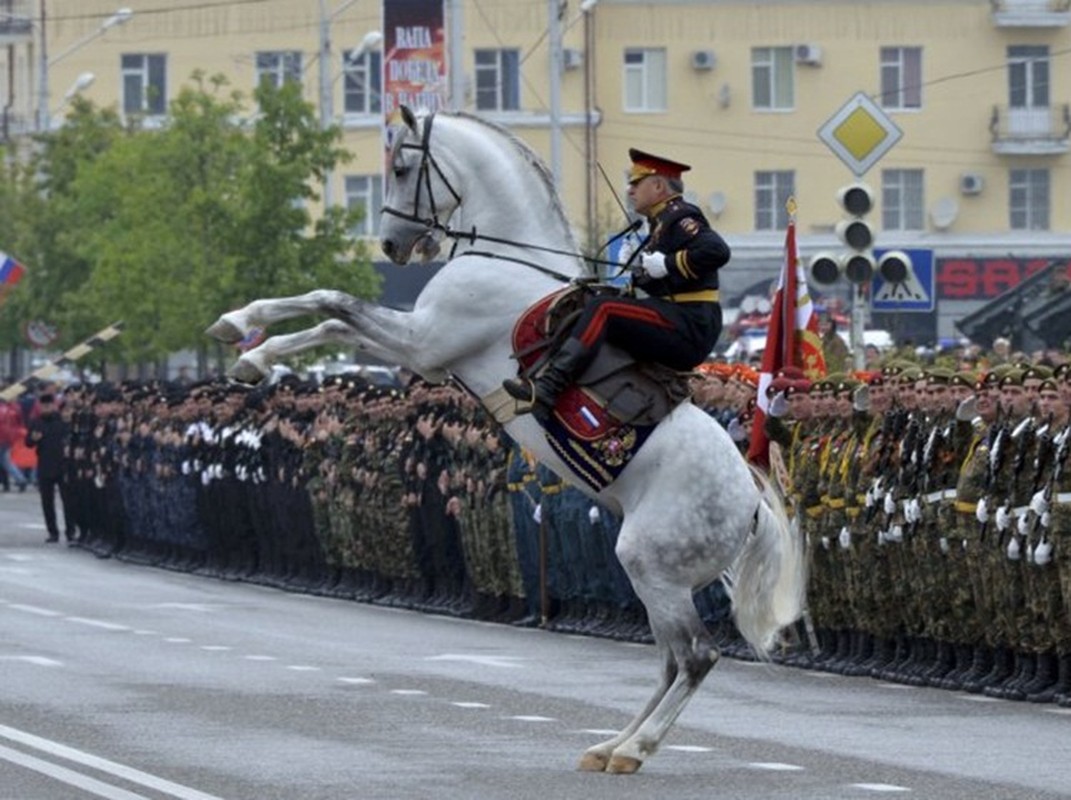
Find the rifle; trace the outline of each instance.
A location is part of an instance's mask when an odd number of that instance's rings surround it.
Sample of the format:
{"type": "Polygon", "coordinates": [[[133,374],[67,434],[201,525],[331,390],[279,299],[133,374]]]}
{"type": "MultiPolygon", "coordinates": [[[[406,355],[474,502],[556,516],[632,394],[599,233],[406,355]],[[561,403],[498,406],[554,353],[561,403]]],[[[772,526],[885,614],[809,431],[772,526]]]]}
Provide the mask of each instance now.
{"type": "Polygon", "coordinates": [[[902,434],[907,415],[901,408],[889,410],[883,417],[882,426],[880,436],[880,450],[875,470],[878,476],[872,483],[873,502],[868,505],[865,520],[866,524],[870,524],[879,507],[879,501],[885,496],[880,491],[884,481],[884,477],[889,470],[889,463],[897,442],[902,434]]]}
{"type": "Polygon", "coordinates": [[[984,520],[979,513],[979,541],[984,542],[989,520],[988,507],[989,500],[992,496],[994,486],[997,476],[1002,468],[1006,445],[1006,440],[1009,432],[1006,425],[1001,423],[994,433],[988,455],[983,497],[982,496],[980,511],[984,513],[984,520]]]}
{"type": "MultiPolygon", "coordinates": [[[[1049,478],[1045,483],[1043,489],[1043,502],[1041,511],[1035,508],[1035,518],[1031,533],[1031,538],[1041,532],[1038,542],[1039,546],[1047,540],[1047,527],[1043,522],[1044,515],[1050,507],[1054,489],[1060,478],[1067,457],[1071,435],[1071,424],[1051,438],[1047,437],[1048,449],[1052,451],[1055,444],[1049,478]]],[[[1042,473],[1042,467],[1039,463],[1035,478],[1042,473]]],[[[1038,492],[1035,483],[1035,492],[1030,504],[1034,508],[1034,497],[1038,492]]],[[[1050,414],[1049,427],[1052,420],[1050,414]]]]}
{"type": "MultiPolygon", "coordinates": [[[[1020,478],[1027,459],[1027,454],[1034,432],[1034,419],[1028,415],[1015,428],[1010,435],[1011,439],[1016,443],[1015,453],[1012,464],[1012,472],[1009,490],[1003,507],[1006,513],[1011,509],[1014,501],[1018,496],[1020,478]]],[[[1004,529],[999,529],[997,546],[1003,546],[1004,540],[1004,529]]]]}

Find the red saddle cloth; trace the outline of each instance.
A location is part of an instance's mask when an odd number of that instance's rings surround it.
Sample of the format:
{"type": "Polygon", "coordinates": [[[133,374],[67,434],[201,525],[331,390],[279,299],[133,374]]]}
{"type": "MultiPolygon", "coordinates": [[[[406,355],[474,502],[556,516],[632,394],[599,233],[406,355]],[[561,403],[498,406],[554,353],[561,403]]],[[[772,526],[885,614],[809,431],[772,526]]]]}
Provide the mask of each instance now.
{"type": "MultiPolygon", "coordinates": [[[[555,314],[562,312],[562,303],[568,303],[578,308],[574,301],[578,298],[582,300],[583,296],[575,293],[584,291],[573,287],[568,287],[551,294],[526,309],[515,324],[512,335],[512,345],[521,369],[527,369],[545,353],[549,345],[553,327],[556,323],[555,314]]],[[[589,442],[602,439],[621,427],[621,423],[605,411],[599,399],[585,389],[574,384],[561,393],[556,403],[553,416],[570,436],[589,442]]]]}

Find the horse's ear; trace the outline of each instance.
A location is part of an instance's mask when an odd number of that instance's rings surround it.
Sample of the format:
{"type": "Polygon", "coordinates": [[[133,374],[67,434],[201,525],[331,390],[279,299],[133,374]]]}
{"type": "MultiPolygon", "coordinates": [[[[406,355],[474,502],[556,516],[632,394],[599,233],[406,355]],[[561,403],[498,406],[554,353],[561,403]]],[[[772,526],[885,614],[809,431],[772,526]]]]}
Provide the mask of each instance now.
{"type": "Polygon", "coordinates": [[[400,110],[403,120],[413,133],[417,133],[417,123],[416,118],[411,109],[404,104],[400,106],[400,110]]]}

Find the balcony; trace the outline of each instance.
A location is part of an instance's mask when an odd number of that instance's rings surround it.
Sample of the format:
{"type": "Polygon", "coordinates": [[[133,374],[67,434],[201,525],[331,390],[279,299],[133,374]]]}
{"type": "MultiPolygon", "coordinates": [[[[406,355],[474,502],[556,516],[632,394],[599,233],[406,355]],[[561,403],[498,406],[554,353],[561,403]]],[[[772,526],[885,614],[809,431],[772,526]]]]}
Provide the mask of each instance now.
{"type": "Polygon", "coordinates": [[[1071,24],[1071,0],[990,0],[992,9],[992,20],[997,27],[1008,28],[1042,28],[1063,27],[1071,24]]]}
{"type": "Polygon", "coordinates": [[[1014,108],[1003,106],[994,106],[989,125],[993,151],[997,155],[1058,155],[1068,153],[1071,140],[1071,106],[1065,104],[1056,106],[1037,108],[1014,108]]]}
{"type": "Polygon", "coordinates": [[[33,9],[31,0],[0,0],[0,45],[16,44],[32,40],[33,32],[33,9]]]}

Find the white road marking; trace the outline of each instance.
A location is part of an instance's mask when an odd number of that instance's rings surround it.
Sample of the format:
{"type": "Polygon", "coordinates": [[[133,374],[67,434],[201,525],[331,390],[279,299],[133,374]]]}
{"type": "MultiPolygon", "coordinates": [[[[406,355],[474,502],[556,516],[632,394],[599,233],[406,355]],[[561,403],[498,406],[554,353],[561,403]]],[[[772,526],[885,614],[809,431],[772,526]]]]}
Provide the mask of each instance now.
{"type": "Polygon", "coordinates": [[[429,694],[425,690],[407,689],[395,689],[391,690],[391,694],[406,696],[415,696],[425,695],[429,694]]]}
{"type": "Polygon", "coordinates": [[[10,608],[32,614],[48,617],[57,617],[62,616],[62,613],[52,610],[29,605],[19,604],[11,604],[10,608]]]}
{"type": "Polygon", "coordinates": [[[993,698],[983,695],[961,694],[959,695],[954,695],[957,699],[979,703],[993,703],[1000,702],[1000,698],[993,698]]]}
{"type": "Polygon", "coordinates": [[[188,638],[180,637],[169,637],[164,639],[165,642],[172,643],[190,643],[192,640],[188,638]]]}
{"type": "Polygon", "coordinates": [[[311,671],[320,671],[322,667],[307,665],[288,665],[285,669],[296,671],[310,672],[311,671]]]}
{"type": "Polygon", "coordinates": [[[133,630],[133,634],[138,635],[157,635],[157,632],[155,631],[143,629],[133,630]]]}
{"type": "Polygon", "coordinates": [[[747,765],[749,768],[771,771],[780,771],[784,772],[793,771],[803,771],[805,768],[801,766],[779,762],[754,762],[747,765]]]}
{"type": "MultiPolygon", "coordinates": [[[[0,725],[0,737],[54,756],[59,757],[182,800],[221,800],[223,799],[164,779],[118,763],[4,725],[0,725]]],[[[100,784],[116,793],[99,795],[112,800],[143,800],[142,796],[100,784]]],[[[68,770],[64,770],[74,776],[86,781],[92,780],[68,770]]],[[[42,762],[52,769],[57,771],[65,769],[42,762]]],[[[29,757],[12,750],[25,759],[29,757]]]]}
{"type": "Polygon", "coordinates": [[[481,709],[490,708],[490,705],[478,702],[469,702],[455,701],[450,704],[460,708],[473,709],[481,709]]]}
{"type": "Polygon", "coordinates": [[[506,668],[517,668],[521,666],[517,661],[522,660],[517,657],[507,656],[490,656],[471,654],[443,654],[438,656],[426,657],[425,660],[430,661],[447,661],[466,662],[486,666],[506,668]]]}
{"type": "Polygon", "coordinates": [[[516,715],[505,717],[505,718],[519,721],[534,722],[553,722],[557,719],[549,717],[534,715],[516,715]]]}
{"type": "Polygon", "coordinates": [[[212,606],[206,604],[198,603],[165,602],[148,606],[151,608],[184,610],[202,612],[207,612],[212,610],[212,606]]]}
{"type": "Polygon", "coordinates": [[[0,660],[11,661],[23,661],[37,666],[54,667],[63,666],[62,662],[42,656],[6,656],[0,656],[0,660]]]}
{"type": "Polygon", "coordinates": [[[26,562],[34,560],[33,556],[29,554],[11,553],[5,555],[6,558],[13,561],[22,562],[26,562]]]}
{"type": "Polygon", "coordinates": [[[908,690],[916,687],[904,684],[888,683],[879,683],[878,688],[886,689],[891,690],[908,690]]]}
{"type": "Polygon", "coordinates": [[[21,523],[15,526],[22,529],[35,530],[47,530],[47,525],[43,523],[21,523]]]}
{"type": "Polygon", "coordinates": [[[108,800],[149,800],[144,795],[136,794],[94,779],[77,772],[41,759],[27,755],[16,750],[0,745],[0,758],[14,764],[40,773],[49,777],[108,800]]]}
{"type": "Polygon", "coordinates": [[[67,621],[107,630],[120,631],[127,631],[131,629],[127,626],[95,619],[70,616],[65,618],[67,621]]]}
{"type": "Polygon", "coordinates": [[[230,646],[216,645],[204,645],[199,648],[206,651],[211,651],[215,652],[222,651],[228,651],[232,649],[230,646]]]}
{"type": "Polygon", "coordinates": [[[665,749],[678,751],[681,752],[698,753],[713,752],[713,748],[703,746],[687,745],[667,745],[665,749]]]}
{"type": "Polygon", "coordinates": [[[611,729],[583,729],[579,732],[600,736],[615,736],[620,731],[611,729]]]}
{"type": "Polygon", "coordinates": [[[886,793],[911,792],[911,789],[901,786],[877,783],[855,783],[848,786],[868,791],[886,793]]]}
{"type": "Polygon", "coordinates": [[[1042,710],[1046,713],[1060,715],[1071,715],[1071,708],[1064,708],[1046,708],[1042,710]]]}
{"type": "Polygon", "coordinates": [[[374,679],[359,677],[339,677],[337,681],[352,685],[363,685],[375,683],[374,679]]]}
{"type": "Polygon", "coordinates": [[[278,659],[274,656],[266,655],[260,655],[254,654],[244,656],[244,659],[252,661],[258,661],[263,662],[274,661],[278,659]]]}

